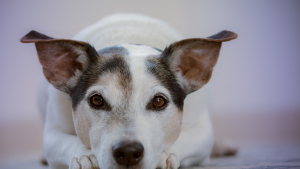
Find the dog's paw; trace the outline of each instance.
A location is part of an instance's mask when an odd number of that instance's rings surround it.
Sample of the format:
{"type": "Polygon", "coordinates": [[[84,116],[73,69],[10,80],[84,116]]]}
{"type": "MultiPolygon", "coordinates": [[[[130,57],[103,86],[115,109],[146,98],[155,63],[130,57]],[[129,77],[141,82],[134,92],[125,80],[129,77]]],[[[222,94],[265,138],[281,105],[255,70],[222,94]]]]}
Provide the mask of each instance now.
{"type": "Polygon", "coordinates": [[[69,168],[70,169],[99,169],[99,165],[96,157],[92,154],[88,156],[86,155],[84,155],[79,158],[75,157],[72,159],[71,164],[69,168]]]}
{"type": "Polygon", "coordinates": [[[160,161],[157,167],[155,168],[158,169],[178,169],[180,165],[180,163],[177,157],[174,153],[168,153],[164,151],[163,150],[160,161]]]}

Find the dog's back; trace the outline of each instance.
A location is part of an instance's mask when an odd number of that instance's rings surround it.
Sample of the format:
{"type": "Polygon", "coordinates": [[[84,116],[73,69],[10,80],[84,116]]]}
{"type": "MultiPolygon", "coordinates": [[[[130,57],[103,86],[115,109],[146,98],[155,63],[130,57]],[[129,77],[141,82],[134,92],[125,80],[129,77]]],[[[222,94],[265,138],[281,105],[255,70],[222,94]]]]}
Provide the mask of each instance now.
{"type": "Polygon", "coordinates": [[[183,38],[181,36],[175,29],[163,22],[156,19],[141,15],[133,14],[116,14],[104,18],[100,20],[96,23],[86,28],[75,35],[74,39],[83,41],[88,42],[94,46],[96,50],[102,49],[102,48],[121,44],[125,44],[129,43],[140,44],[155,47],[162,50],[168,45],[183,38]]]}

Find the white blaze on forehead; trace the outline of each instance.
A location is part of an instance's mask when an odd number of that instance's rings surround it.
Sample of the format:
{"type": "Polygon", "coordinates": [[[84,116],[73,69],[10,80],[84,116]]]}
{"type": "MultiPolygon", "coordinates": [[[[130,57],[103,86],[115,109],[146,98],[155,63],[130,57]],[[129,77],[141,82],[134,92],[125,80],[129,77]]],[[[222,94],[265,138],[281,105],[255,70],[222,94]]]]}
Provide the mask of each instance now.
{"type": "Polygon", "coordinates": [[[121,45],[127,50],[128,56],[127,62],[129,66],[131,77],[132,93],[130,99],[130,109],[133,111],[127,115],[132,116],[133,121],[131,122],[132,126],[130,128],[133,135],[131,137],[141,142],[145,148],[145,152],[143,162],[146,167],[155,168],[155,162],[158,161],[162,151],[164,142],[164,136],[165,134],[162,130],[164,127],[163,123],[169,119],[170,119],[173,114],[175,106],[170,106],[172,105],[170,92],[161,84],[159,80],[150,73],[148,73],[146,62],[149,57],[159,56],[161,52],[151,47],[139,45],[121,45]],[[158,93],[162,93],[170,100],[169,105],[163,112],[171,112],[169,113],[164,113],[160,112],[160,115],[156,112],[150,112],[146,109],[147,103],[158,93]]]}
{"type": "Polygon", "coordinates": [[[156,49],[152,47],[143,45],[135,44],[121,44],[123,45],[119,45],[124,48],[128,51],[129,55],[129,57],[143,57],[141,58],[151,55],[158,55],[162,53],[156,49]]]}
{"type": "Polygon", "coordinates": [[[128,62],[132,78],[132,89],[133,87],[132,96],[132,101],[134,101],[137,99],[142,99],[138,102],[143,103],[147,102],[144,99],[149,99],[149,95],[148,90],[149,92],[154,85],[157,89],[160,85],[163,91],[164,89],[160,84],[154,77],[147,74],[147,70],[146,61],[149,57],[150,56],[157,56],[161,54],[161,52],[149,46],[137,45],[125,44],[127,45],[121,45],[127,50],[128,54],[128,62]]]}

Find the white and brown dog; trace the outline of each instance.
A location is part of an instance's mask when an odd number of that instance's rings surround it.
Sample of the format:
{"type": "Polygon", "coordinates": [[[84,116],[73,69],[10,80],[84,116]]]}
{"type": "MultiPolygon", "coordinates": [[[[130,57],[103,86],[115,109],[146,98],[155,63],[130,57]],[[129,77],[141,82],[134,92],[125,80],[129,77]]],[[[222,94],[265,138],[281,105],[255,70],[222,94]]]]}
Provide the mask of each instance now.
{"type": "MultiPolygon", "coordinates": [[[[48,162],[51,168],[92,169],[96,168],[107,169],[155,169],[176,168],[201,164],[209,159],[214,143],[213,132],[206,101],[206,88],[202,88],[210,79],[219,54],[222,42],[232,40],[238,36],[234,33],[226,30],[207,38],[184,39],[172,28],[165,23],[149,17],[131,14],[117,14],[103,19],[93,25],[88,27],[75,36],[73,40],[52,38],[34,31],[30,32],[20,40],[24,43],[35,43],[40,63],[43,67],[43,72],[46,78],[42,83],[39,94],[40,108],[45,117],[44,136],[44,151],[48,162]],[[198,104],[198,110],[189,109],[189,104],[198,104]]],[[[228,148],[227,152],[236,151],[228,148]]]]}

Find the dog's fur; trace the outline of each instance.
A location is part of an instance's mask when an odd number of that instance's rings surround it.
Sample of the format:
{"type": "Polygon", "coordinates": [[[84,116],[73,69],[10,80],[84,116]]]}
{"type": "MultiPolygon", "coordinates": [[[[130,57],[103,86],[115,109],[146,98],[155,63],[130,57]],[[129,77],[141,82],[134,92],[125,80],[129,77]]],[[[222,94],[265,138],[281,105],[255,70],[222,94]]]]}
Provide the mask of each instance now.
{"type": "Polygon", "coordinates": [[[209,159],[214,142],[213,131],[206,103],[206,90],[204,86],[209,80],[218,57],[222,42],[237,38],[235,32],[223,31],[211,37],[181,40],[182,38],[175,30],[163,22],[145,16],[129,14],[120,14],[107,17],[88,27],[75,36],[74,40],[60,39],[55,39],[33,31],[24,36],[20,41],[26,43],[35,43],[40,62],[47,81],[43,80],[39,93],[40,109],[45,116],[44,137],[44,149],[47,160],[51,168],[97,168],[105,169],[140,168],[147,169],[162,168],[175,168],[201,164],[209,159]],[[120,166],[113,157],[112,148],[117,142],[123,141],[130,142],[140,142],[144,148],[143,158],[138,164],[130,166],[120,166]],[[102,95],[104,104],[101,108],[93,107],[90,99],[94,94],[102,95]],[[166,104],[160,108],[153,107],[152,100],[155,96],[164,97],[166,104]],[[197,110],[188,108],[194,104],[199,105],[197,110]]]}

